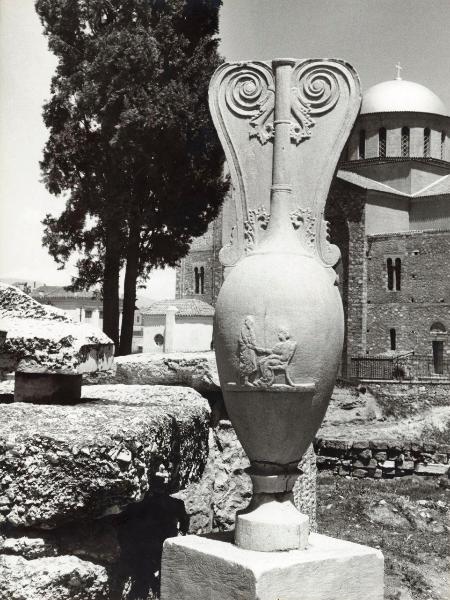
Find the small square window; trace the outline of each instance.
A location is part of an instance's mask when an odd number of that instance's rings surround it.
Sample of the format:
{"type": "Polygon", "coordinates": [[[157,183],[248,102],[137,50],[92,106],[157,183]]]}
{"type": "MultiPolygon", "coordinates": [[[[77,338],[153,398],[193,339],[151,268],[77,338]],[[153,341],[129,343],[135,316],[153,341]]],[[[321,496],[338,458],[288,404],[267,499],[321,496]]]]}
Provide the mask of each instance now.
{"type": "Polygon", "coordinates": [[[92,318],[92,313],[93,313],[92,309],[85,309],[85,318],[88,319],[92,318]]]}

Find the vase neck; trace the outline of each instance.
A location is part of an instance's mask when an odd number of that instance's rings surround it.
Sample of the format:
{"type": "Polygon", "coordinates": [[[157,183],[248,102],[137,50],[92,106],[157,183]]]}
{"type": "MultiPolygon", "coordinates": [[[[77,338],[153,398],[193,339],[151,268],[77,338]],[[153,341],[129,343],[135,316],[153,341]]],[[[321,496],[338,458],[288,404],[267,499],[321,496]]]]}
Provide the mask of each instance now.
{"type": "Polygon", "coordinates": [[[275,78],[274,125],[274,135],[272,169],[272,180],[270,204],[270,220],[266,237],[260,248],[261,251],[274,250],[306,254],[293,227],[290,214],[291,208],[291,195],[292,191],[291,178],[291,167],[292,157],[290,136],[291,132],[291,79],[292,69],[295,63],[294,59],[279,59],[272,62],[275,78]]]}

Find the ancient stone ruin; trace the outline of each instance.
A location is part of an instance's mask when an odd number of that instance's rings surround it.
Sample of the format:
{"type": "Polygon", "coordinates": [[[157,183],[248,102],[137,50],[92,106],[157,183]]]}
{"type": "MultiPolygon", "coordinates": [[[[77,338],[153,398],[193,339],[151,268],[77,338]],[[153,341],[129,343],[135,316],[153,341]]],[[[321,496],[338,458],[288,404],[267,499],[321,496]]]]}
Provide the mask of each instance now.
{"type": "MultiPolygon", "coordinates": [[[[213,354],[122,357],[113,370],[111,342],[100,332],[73,322],[58,310],[41,306],[18,289],[2,285],[0,299],[2,319],[0,329],[11,333],[0,335],[1,371],[4,377],[15,369],[16,385],[9,375],[0,385],[0,597],[45,600],[98,600],[150,598],[158,593],[161,551],[164,539],[181,533],[197,533],[231,528],[236,510],[247,504],[251,485],[243,470],[249,465],[223,410],[213,354]],[[17,393],[17,381],[24,374],[48,378],[61,377],[85,378],[79,397],[69,388],[50,394],[34,382],[27,388],[35,392],[25,396],[17,393]]],[[[304,474],[295,491],[298,504],[315,524],[315,458],[312,449],[304,459],[304,474]]]]}
{"type": "Polygon", "coordinates": [[[105,334],[85,324],[75,322],[60,310],[39,303],[16,287],[0,283],[0,329],[7,333],[0,347],[0,374],[15,372],[15,400],[43,402],[49,401],[62,402],[70,402],[80,398],[82,374],[94,371],[103,371],[111,368],[113,359],[114,349],[113,343],[105,334]]]}

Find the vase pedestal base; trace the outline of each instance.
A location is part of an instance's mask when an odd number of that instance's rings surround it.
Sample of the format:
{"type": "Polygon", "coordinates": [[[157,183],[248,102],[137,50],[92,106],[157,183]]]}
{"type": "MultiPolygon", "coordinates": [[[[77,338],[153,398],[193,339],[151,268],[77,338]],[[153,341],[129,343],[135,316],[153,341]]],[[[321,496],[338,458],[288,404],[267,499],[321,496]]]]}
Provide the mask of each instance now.
{"type": "Polygon", "coordinates": [[[240,548],[262,552],[270,552],[283,551],[306,548],[308,542],[309,528],[309,520],[308,516],[299,512],[295,506],[292,490],[300,472],[294,464],[293,472],[289,471],[269,474],[260,472],[252,466],[246,469],[247,474],[251,477],[253,489],[252,499],[248,507],[237,512],[236,518],[235,543],[240,548]]]}
{"type": "Polygon", "coordinates": [[[246,509],[237,513],[236,521],[235,542],[238,547],[248,550],[252,550],[260,552],[272,552],[299,549],[305,549],[308,543],[309,527],[309,519],[307,515],[299,512],[292,502],[292,493],[288,493],[286,498],[278,500],[272,495],[265,497],[258,506],[254,505],[263,495],[259,494],[254,496],[251,510],[246,509]]]}
{"type": "Polygon", "coordinates": [[[233,542],[233,532],[200,536],[187,536],[167,539],[164,545],[162,563],[161,600],[372,600],[383,600],[383,556],[379,550],[322,535],[311,533],[306,550],[294,550],[283,552],[258,552],[239,548],[233,542]]]}

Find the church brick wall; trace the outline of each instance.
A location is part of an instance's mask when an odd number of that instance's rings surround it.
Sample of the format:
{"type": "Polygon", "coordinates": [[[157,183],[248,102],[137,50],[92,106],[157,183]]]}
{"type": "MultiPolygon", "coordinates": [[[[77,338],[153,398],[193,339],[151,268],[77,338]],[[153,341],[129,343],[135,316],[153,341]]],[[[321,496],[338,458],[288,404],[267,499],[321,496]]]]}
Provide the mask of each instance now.
{"type": "Polygon", "coordinates": [[[220,214],[215,221],[210,224],[207,231],[204,235],[194,239],[188,256],[181,260],[179,266],[176,271],[176,298],[197,298],[206,302],[214,306],[223,281],[223,269],[218,257],[219,252],[222,246],[222,217],[220,214]],[[194,269],[204,267],[204,278],[203,287],[204,293],[195,293],[195,280],[194,269]]]}
{"type": "MultiPolygon", "coordinates": [[[[367,241],[367,341],[366,353],[373,355],[390,350],[390,329],[396,329],[396,350],[412,350],[420,354],[431,354],[430,326],[436,321],[441,322],[450,332],[450,231],[417,231],[398,234],[387,234],[368,236],[367,241]],[[387,283],[387,258],[401,258],[401,277],[400,290],[389,290],[387,283]]],[[[445,344],[445,353],[450,354],[449,344],[445,344]]]]}
{"type": "Polygon", "coordinates": [[[347,376],[350,372],[351,357],[365,353],[366,345],[367,289],[366,262],[365,207],[366,192],[349,185],[343,184],[335,180],[331,189],[327,202],[325,216],[330,223],[331,242],[337,245],[341,251],[342,261],[340,289],[343,302],[345,319],[345,334],[341,370],[343,377],[347,376]]]}

